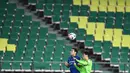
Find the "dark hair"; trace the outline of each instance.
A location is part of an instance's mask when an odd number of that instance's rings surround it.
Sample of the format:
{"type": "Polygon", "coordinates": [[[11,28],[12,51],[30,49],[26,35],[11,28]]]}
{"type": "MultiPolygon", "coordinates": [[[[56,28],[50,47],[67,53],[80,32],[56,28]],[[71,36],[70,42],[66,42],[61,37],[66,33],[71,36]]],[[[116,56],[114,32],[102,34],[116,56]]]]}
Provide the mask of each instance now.
{"type": "Polygon", "coordinates": [[[83,52],[82,50],[82,54],[88,55],[89,57],[88,51],[84,50],[83,52]]]}
{"type": "Polygon", "coordinates": [[[71,48],[76,52],[77,55],[78,51],[76,48],[71,48]]]}

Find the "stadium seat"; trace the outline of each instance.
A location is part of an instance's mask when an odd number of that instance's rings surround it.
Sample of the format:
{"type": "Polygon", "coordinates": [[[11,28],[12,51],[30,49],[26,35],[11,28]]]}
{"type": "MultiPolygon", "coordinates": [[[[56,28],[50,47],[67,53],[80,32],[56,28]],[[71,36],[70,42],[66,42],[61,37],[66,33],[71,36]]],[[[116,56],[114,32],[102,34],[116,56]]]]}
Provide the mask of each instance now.
{"type": "Polygon", "coordinates": [[[107,6],[108,4],[108,0],[99,0],[100,4],[100,5],[107,6]]]}
{"type": "Polygon", "coordinates": [[[118,4],[118,6],[125,6],[125,1],[123,0],[117,0],[118,4]]]}
{"type": "MultiPolygon", "coordinates": [[[[116,12],[116,10],[115,6],[110,5],[112,6],[110,6],[109,4],[108,8],[108,12],[116,12]]],[[[115,0],[113,0],[113,1],[114,1],[115,0]]]]}
{"type": "Polygon", "coordinates": [[[115,6],[116,4],[116,0],[109,0],[108,3],[109,1],[109,5],[111,5],[115,6]]]}
{"type": "Polygon", "coordinates": [[[90,5],[90,0],[82,0],[82,5],[90,5]]]}
{"type": "Polygon", "coordinates": [[[90,11],[94,11],[98,12],[98,6],[97,5],[93,5],[90,7],[90,11]]]}
{"type": "Polygon", "coordinates": [[[129,43],[130,45],[129,41],[129,37],[130,37],[129,35],[122,35],[122,47],[130,47],[129,43]]]}
{"type": "Polygon", "coordinates": [[[8,39],[2,38],[0,38],[0,42],[1,46],[0,45],[0,50],[4,52],[6,51],[6,47],[8,43],[8,41],[7,43],[8,39]]]}
{"type": "Polygon", "coordinates": [[[88,35],[93,35],[95,33],[96,23],[91,23],[93,22],[89,23],[88,22],[86,30],[88,35]]]}
{"type": "Polygon", "coordinates": [[[73,0],[73,4],[76,5],[81,5],[81,0],[73,0]]]}
{"type": "Polygon", "coordinates": [[[102,54],[102,42],[100,41],[95,41],[94,43],[93,50],[94,54],[102,54]]]}

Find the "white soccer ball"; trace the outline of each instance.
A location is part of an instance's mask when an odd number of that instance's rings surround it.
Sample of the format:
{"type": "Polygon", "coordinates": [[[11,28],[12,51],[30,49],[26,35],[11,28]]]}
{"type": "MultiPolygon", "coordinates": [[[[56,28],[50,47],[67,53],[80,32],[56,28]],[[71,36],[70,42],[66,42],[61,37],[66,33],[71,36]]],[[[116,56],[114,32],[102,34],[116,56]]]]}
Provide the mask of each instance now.
{"type": "Polygon", "coordinates": [[[70,33],[69,32],[68,37],[70,40],[75,40],[76,38],[76,34],[74,33],[70,33]]]}

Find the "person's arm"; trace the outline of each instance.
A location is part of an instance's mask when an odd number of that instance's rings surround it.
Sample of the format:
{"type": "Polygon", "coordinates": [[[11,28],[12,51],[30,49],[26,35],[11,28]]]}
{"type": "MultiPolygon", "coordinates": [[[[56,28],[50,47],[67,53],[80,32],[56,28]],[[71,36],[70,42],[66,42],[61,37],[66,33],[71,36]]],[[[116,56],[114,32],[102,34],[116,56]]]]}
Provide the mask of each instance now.
{"type": "Polygon", "coordinates": [[[87,65],[87,62],[83,61],[84,60],[79,60],[75,58],[74,58],[79,64],[80,65],[87,65]]]}
{"type": "Polygon", "coordinates": [[[80,69],[79,66],[78,67],[75,63],[74,65],[79,72],[81,71],[81,67],[80,69]]]}
{"type": "Polygon", "coordinates": [[[69,63],[67,62],[65,62],[65,66],[69,68],[69,63]]]}

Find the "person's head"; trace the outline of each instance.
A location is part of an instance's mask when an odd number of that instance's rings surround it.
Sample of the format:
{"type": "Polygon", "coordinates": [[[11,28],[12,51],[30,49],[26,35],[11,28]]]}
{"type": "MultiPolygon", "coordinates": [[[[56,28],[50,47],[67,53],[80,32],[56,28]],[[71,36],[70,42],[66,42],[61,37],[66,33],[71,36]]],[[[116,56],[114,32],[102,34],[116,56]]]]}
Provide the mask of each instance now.
{"type": "Polygon", "coordinates": [[[74,48],[72,48],[70,52],[71,56],[76,56],[76,55],[78,52],[78,50],[74,48]]]}
{"type": "Polygon", "coordinates": [[[87,51],[83,51],[82,54],[82,56],[84,60],[88,60],[89,59],[88,54],[88,52],[87,51]]]}

